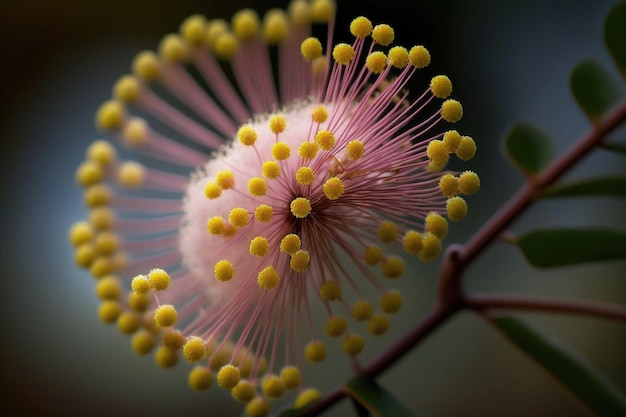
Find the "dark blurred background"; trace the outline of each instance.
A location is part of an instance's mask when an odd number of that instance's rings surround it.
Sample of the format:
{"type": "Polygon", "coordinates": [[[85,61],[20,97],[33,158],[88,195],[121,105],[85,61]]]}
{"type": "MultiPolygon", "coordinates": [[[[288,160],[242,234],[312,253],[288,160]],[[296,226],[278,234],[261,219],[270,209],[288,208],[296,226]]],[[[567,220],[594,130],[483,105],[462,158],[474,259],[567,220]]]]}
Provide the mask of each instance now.
{"type": "MultiPolygon", "coordinates": [[[[286,1],[205,0],[153,1],[1,0],[0,9],[0,73],[1,221],[0,335],[0,416],[218,416],[239,415],[242,409],[216,388],[200,395],[186,388],[186,365],[170,371],[159,370],[151,357],[139,358],[132,352],[127,337],[99,322],[92,278],[74,266],[72,250],[67,241],[67,227],[85,216],[80,190],[74,184],[74,171],[88,144],[99,136],[93,125],[93,112],[109,95],[116,78],[130,70],[130,61],[139,50],[156,48],[161,35],[174,31],[189,14],[201,13],[210,18],[228,18],[238,9],[251,6],[262,12],[274,6],[286,7],[286,1]]],[[[595,57],[617,75],[603,46],[601,24],[613,1],[513,0],[391,2],[339,1],[337,35],[347,40],[347,23],[359,14],[394,26],[398,43],[427,45],[434,59],[424,82],[437,73],[447,73],[454,82],[454,96],[464,103],[465,115],[458,128],[478,140],[479,156],[467,166],[481,174],[482,191],[470,199],[470,216],[452,230],[445,242],[464,241],[520,186],[522,179],[506,162],[501,151],[501,136],[512,123],[522,119],[544,128],[553,138],[558,153],[590,127],[572,99],[568,87],[569,70],[582,58],[595,57]]],[[[456,316],[380,379],[407,404],[427,417],[477,416],[583,416],[583,412],[550,377],[505,342],[479,318],[468,313],[456,316]]],[[[546,271],[530,269],[512,246],[494,245],[467,271],[467,289],[578,297],[626,303],[625,266],[623,262],[546,271]]],[[[626,390],[626,335],[624,323],[568,316],[524,315],[529,321],[577,351],[606,373],[622,390],[626,390]]],[[[624,225],[625,202],[598,199],[538,203],[513,227],[518,233],[538,225],[624,225]]],[[[386,346],[433,303],[436,264],[420,265],[398,284],[410,303],[394,322],[390,336],[368,343],[366,358],[386,346]]],[[[329,363],[311,370],[313,382],[324,389],[333,386],[349,376],[348,361],[332,349],[329,363]]],[[[570,179],[607,172],[625,174],[623,159],[598,151],[570,174],[570,179]]],[[[336,416],[352,412],[346,402],[327,413],[336,416]]],[[[614,139],[625,139],[624,128],[614,139]]]]}

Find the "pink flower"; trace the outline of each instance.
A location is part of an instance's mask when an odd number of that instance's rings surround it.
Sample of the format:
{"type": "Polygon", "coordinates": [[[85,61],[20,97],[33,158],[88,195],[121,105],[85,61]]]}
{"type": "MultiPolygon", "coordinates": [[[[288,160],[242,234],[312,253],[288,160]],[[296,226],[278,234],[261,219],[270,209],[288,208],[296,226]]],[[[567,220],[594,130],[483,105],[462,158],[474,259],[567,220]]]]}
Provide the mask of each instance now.
{"type": "Polygon", "coordinates": [[[358,355],[365,346],[357,321],[363,321],[369,334],[382,335],[390,325],[388,315],[398,311],[403,301],[399,292],[387,288],[385,280],[401,277],[405,264],[398,248],[427,262],[438,257],[449,220],[462,220],[468,208],[460,194],[476,193],[480,183],[474,172],[443,172],[451,153],[466,161],[475,155],[475,141],[440,125],[461,119],[461,103],[448,97],[453,89],[447,76],[435,76],[425,90],[416,96],[406,89],[410,78],[430,63],[430,53],[422,46],[392,46],[395,34],[389,25],[374,25],[364,17],[356,18],[349,27],[355,42],[325,47],[310,35],[311,23],[328,23],[328,39],[332,39],[334,4],[329,0],[293,1],[288,11],[273,9],[261,21],[251,9],[236,13],[230,26],[223,21],[191,16],[181,26],[180,35],[166,35],[157,53],[141,52],[132,63],[133,75],[123,76],[115,85],[112,98],[97,111],[96,124],[121,145],[124,155],[135,154],[142,163],[120,160],[114,146],[108,141],[94,141],[77,172],[77,181],[85,187],[85,204],[91,209],[88,221],[76,223],[70,233],[78,264],[98,278],[97,291],[101,298],[100,317],[106,322],[116,322],[123,333],[133,333],[133,348],[145,355],[157,345],[156,360],[161,367],[174,366],[180,353],[195,364],[188,379],[193,389],[207,389],[216,371],[217,384],[245,404],[250,416],[268,414],[269,401],[292,389],[301,390],[295,404],[301,406],[320,395],[313,389],[303,389],[302,363],[324,361],[326,337],[339,338],[347,355],[358,355]],[[323,303],[329,317],[321,324],[312,316],[310,303],[323,303]],[[369,301],[362,293],[365,286],[377,288],[380,299],[369,301]],[[124,299],[126,283],[131,280],[131,290],[124,299]],[[132,108],[147,119],[129,115],[132,108]],[[196,168],[189,178],[180,174],[196,168]],[[275,67],[268,49],[276,53],[275,67]],[[224,68],[232,70],[233,84],[224,68]]]}

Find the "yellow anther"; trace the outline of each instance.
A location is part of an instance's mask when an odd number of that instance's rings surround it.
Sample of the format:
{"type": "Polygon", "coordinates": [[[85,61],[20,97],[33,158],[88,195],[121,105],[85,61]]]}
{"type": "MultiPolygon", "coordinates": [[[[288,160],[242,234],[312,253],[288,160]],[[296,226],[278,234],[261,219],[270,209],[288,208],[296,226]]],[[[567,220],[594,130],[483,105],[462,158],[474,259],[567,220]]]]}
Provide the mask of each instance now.
{"type": "Polygon", "coordinates": [[[245,412],[247,417],[267,417],[269,413],[270,405],[268,400],[264,398],[260,397],[255,397],[246,405],[245,412]]]}
{"type": "Polygon", "coordinates": [[[216,174],[216,178],[215,182],[220,188],[224,190],[232,188],[234,186],[235,180],[233,173],[229,170],[221,170],[216,174]]]}
{"type": "Polygon", "coordinates": [[[390,243],[396,241],[398,237],[398,231],[397,227],[393,222],[385,220],[380,223],[378,229],[378,236],[382,243],[390,243]]]}
{"type": "Polygon", "coordinates": [[[427,146],[427,156],[431,162],[437,165],[443,165],[447,164],[449,157],[448,151],[442,140],[431,140],[427,146]]]}
{"type": "Polygon", "coordinates": [[[324,343],[320,341],[311,341],[306,345],[304,353],[305,359],[310,362],[317,363],[321,362],[325,359],[326,355],[326,347],[324,343]]]}
{"type": "Polygon", "coordinates": [[[286,39],[289,33],[289,25],[287,15],[282,9],[270,9],[265,15],[263,21],[263,36],[267,44],[272,45],[277,44],[286,39]]]}
{"type": "Polygon", "coordinates": [[[467,215],[468,209],[467,204],[463,198],[456,196],[448,199],[446,204],[447,214],[448,218],[452,221],[459,221],[463,219],[467,215]]]}
{"type": "Polygon", "coordinates": [[[283,133],[286,127],[286,121],[284,117],[285,116],[278,114],[280,115],[274,115],[270,117],[269,122],[269,127],[271,131],[275,134],[278,134],[283,133]]]}
{"type": "Polygon", "coordinates": [[[213,216],[208,220],[207,224],[207,228],[209,232],[213,235],[218,235],[223,234],[226,230],[226,224],[224,219],[220,216],[213,216]]]}
{"type": "Polygon", "coordinates": [[[458,193],[459,189],[459,183],[458,178],[451,174],[444,174],[440,179],[439,183],[439,187],[442,193],[446,197],[451,197],[458,193]]]}
{"type": "Polygon", "coordinates": [[[232,356],[234,348],[234,344],[228,342],[222,346],[216,351],[214,347],[213,352],[211,357],[209,361],[209,366],[212,370],[217,371],[227,364],[232,356]]]}
{"type": "MultiPolygon", "coordinates": [[[[240,380],[236,386],[232,388],[231,393],[234,399],[242,403],[249,403],[256,395],[256,391],[254,386],[248,381],[244,380],[240,380]]],[[[243,373],[240,369],[240,372],[243,377],[243,373]]]]}
{"type": "Polygon", "coordinates": [[[71,226],[69,233],[69,239],[72,244],[77,247],[92,240],[94,236],[94,232],[92,226],[86,222],[82,221],[76,223],[71,226]]]}
{"type": "Polygon", "coordinates": [[[319,291],[320,295],[324,301],[330,301],[339,300],[341,297],[341,288],[336,281],[328,280],[323,283],[319,291]]]}
{"type": "Polygon", "coordinates": [[[396,46],[391,48],[388,52],[388,59],[390,64],[395,67],[401,69],[405,68],[409,61],[409,53],[406,48],[400,46],[396,46]]]}
{"type": "Polygon", "coordinates": [[[480,186],[480,180],[478,176],[475,172],[471,171],[465,171],[460,175],[458,179],[459,191],[466,195],[471,195],[475,193],[479,190],[480,186]]]}
{"type": "Polygon", "coordinates": [[[214,181],[208,181],[205,187],[204,194],[205,192],[205,197],[209,199],[215,199],[220,197],[222,192],[222,187],[221,187],[214,181]]]}
{"type": "Polygon", "coordinates": [[[90,266],[90,272],[92,276],[96,278],[100,278],[109,274],[113,272],[113,265],[110,257],[106,256],[97,256],[93,261],[90,266]]]}
{"type": "Polygon", "coordinates": [[[296,409],[305,407],[321,398],[321,392],[318,390],[313,388],[309,388],[301,391],[296,398],[294,405],[296,409]]]}
{"type": "Polygon", "coordinates": [[[325,182],[323,186],[323,191],[326,196],[329,200],[336,200],[340,198],[343,194],[345,189],[343,183],[340,179],[336,177],[332,177],[325,182]]]}
{"type": "Polygon", "coordinates": [[[385,258],[381,266],[381,270],[384,277],[392,279],[401,276],[403,272],[404,268],[404,263],[403,259],[396,255],[392,255],[385,258]]]}
{"type": "Polygon", "coordinates": [[[180,34],[186,43],[195,47],[202,46],[205,40],[206,26],[207,22],[205,17],[197,13],[186,18],[181,25],[179,31],[180,34]]]}
{"type": "Polygon", "coordinates": [[[257,278],[257,283],[262,289],[269,290],[276,288],[279,284],[280,278],[278,274],[272,266],[268,266],[259,272],[257,278]]]}
{"type": "Polygon", "coordinates": [[[176,350],[180,349],[186,343],[186,339],[179,330],[173,329],[169,329],[163,333],[162,344],[167,347],[176,350]]]}
{"type": "Polygon", "coordinates": [[[156,324],[160,327],[171,327],[176,322],[177,318],[177,312],[173,305],[165,304],[158,307],[155,311],[154,316],[156,324]]]}
{"type": "Polygon", "coordinates": [[[353,140],[348,142],[346,146],[346,153],[349,159],[353,160],[357,160],[361,158],[364,152],[364,145],[361,141],[357,140],[353,140]]]}
{"type": "Polygon", "coordinates": [[[75,257],[75,261],[78,266],[84,268],[89,268],[95,260],[97,254],[95,249],[92,244],[88,243],[80,245],[76,248],[75,257]]]}
{"type": "Polygon", "coordinates": [[[132,148],[138,148],[145,144],[148,140],[149,127],[147,123],[144,119],[138,117],[134,117],[129,119],[125,125],[122,132],[122,137],[126,145],[132,148]]]}
{"type": "Polygon", "coordinates": [[[313,60],[311,64],[311,69],[312,79],[317,82],[320,82],[323,78],[326,71],[328,67],[328,64],[326,60],[326,56],[322,55],[313,60]]]}
{"type": "Polygon", "coordinates": [[[217,375],[217,382],[221,389],[229,390],[236,386],[240,380],[240,374],[239,369],[232,365],[228,364],[223,366],[219,371],[217,375]]]}
{"type": "Polygon", "coordinates": [[[303,197],[297,197],[291,201],[290,206],[291,213],[297,218],[302,219],[308,216],[311,212],[312,208],[309,200],[303,197]]]}
{"type": "Polygon", "coordinates": [[[295,234],[287,234],[282,238],[280,245],[280,251],[290,255],[294,255],[301,247],[301,241],[299,237],[295,234]]]}
{"type": "Polygon", "coordinates": [[[269,374],[264,376],[261,383],[261,391],[265,397],[273,399],[281,397],[285,391],[285,386],[281,378],[274,374],[269,374]]]}
{"type": "Polygon", "coordinates": [[[309,61],[312,61],[321,56],[322,52],[322,47],[321,43],[318,38],[313,37],[309,37],[302,42],[300,50],[304,58],[309,61]]]}
{"type": "Polygon", "coordinates": [[[461,103],[456,100],[452,99],[447,99],[442,103],[441,110],[441,117],[446,121],[452,123],[458,122],[462,118],[463,114],[463,109],[461,103]]]}
{"type": "Polygon", "coordinates": [[[299,184],[304,185],[311,185],[314,181],[315,179],[315,175],[313,170],[309,167],[304,166],[297,169],[295,176],[296,180],[299,184]]]}
{"type": "Polygon", "coordinates": [[[229,32],[225,32],[218,37],[215,43],[213,51],[218,58],[222,60],[229,60],[233,58],[238,51],[239,45],[237,38],[233,34],[229,32]]]}
{"type": "Polygon", "coordinates": [[[325,329],[327,335],[331,337],[338,337],[342,335],[346,331],[347,327],[347,322],[345,318],[340,316],[330,317],[326,322],[325,329]]]}
{"type": "Polygon", "coordinates": [[[382,248],[376,245],[370,245],[365,248],[364,257],[366,264],[371,266],[376,265],[382,261],[384,256],[382,248]]]}
{"type": "Polygon", "coordinates": [[[302,142],[298,148],[298,155],[304,160],[312,160],[317,154],[319,148],[316,143],[312,142],[302,142]]]}
{"type": "Polygon", "coordinates": [[[115,221],[115,217],[113,213],[110,208],[106,207],[98,207],[90,211],[89,217],[89,221],[93,227],[97,230],[108,230],[112,228],[115,221]]]}
{"type": "Polygon", "coordinates": [[[291,151],[289,145],[283,142],[278,142],[273,145],[272,150],[272,155],[274,159],[279,160],[285,160],[289,158],[291,151]]]}
{"type": "Polygon", "coordinates": [[[299,272],[304,272],[308,268],[310,261],[310,255],[308,251],[300,249],[293,254],[290,259],[290,266],[294,271],[299,272]]]}
{"type": "Polygon", "coordinates": [[[158,268],[154,268],[149,272],[148,277],[150,284],[152,290],[159,291],[163,291],[169,287],[171,280],[170,276],[165,270],[158,268]]]}
{"type": "Polygon", "coordinates": [[[140,93],[140,85],[136,77],[131,75],[126,75],[118,79],[113,88],[112,94],[115,99],[125,102],[134,102],[139,97],[140,93]]]}
{"type": "Polygon", "coordinates": [[[368,320],[372,316],[373,312],[373,308],[371,304],[366,300],[357,300],[353,305],[351,311],[351,315],[355,320],[360,321],[368,320]]]}
{"type": "Polygon", "coordinates": [[[282,368],[280,373],[280,377],[286,389],[296,389],[300,386],[301,382],[301,373],[299,369],[293,366],[286,366],[282,368]]]}
{"type": "Polygon", "coordinates": [[[445,218],[439,214],[434,212],[431,212],[426,216],[425,221],[425,226],[424,231],[427,233],[431,233],[436,236],[440,239],[443,239],[447,235],[448,231],[448,224],[445,218]]]}
{"type": "Polygon", "coordinates": [[[313,121],[316,123],[322,123],[326,121],[328,117],[328,111],[325,106],[321,105],[317,105],[311,112],[313,121]]]}
{"type": "Polygon", "coordinates": [[[302,27],[307,26],[311,23],[311,12],[309,2],[306,0],[293,0],[289,3],[288,10],[289,16],[291,21],[294,25],[302,27]]]}
{"type": "Polygon", "coordinates": [[[96,162],[104,166],[108,165],[115,160],[116,156],[115,148],[106,140],[97,140],[90,144],[87,150],[86,154],[88,159],[92,161],[96,162]]]}
{"type": "MultiPolygon", "coordinates": [[[[136,292],[131,292],[128,296],[127,301],[129,306],[132,311],[141,313],[146,311],[150,305],[152,298],[149,294],[144,293],[140,294],[136,292]]],[[[155,318],[152,318],[153,323],[155,318]]]]}
{"type": "Polygon", "coordinates": [[[157,350],[155,356],[155,361],[159,367],[166,369],[173,368],[178,362],[178,355],[177,351],[168,347],[164,346],[160,346],[157,350]]]}
{"type": "Polygon", "coordinates": [[[229,23],[222,19],[212,19],[206,24],[205,43],[214,51],[219,37],[224,34],[229,32],[229,23]]]}
{"type": "Polygon", "coordinates": [[[372,33],[373,26],[370,20],[365,17],[361,16],[352,20],[350,27],[350,33],[357,38],[364,38],[368,36],[372,33]]]}
{"type": "Polygon", "coordinates": [[[195,391],[203,391],[207,389],[211,386],[213,380],[213,376],[210,370],[205,367],[201,365],[197,365],[189,372],[188,379],[188,383],[191,389],[195,391]]]}
{"type": "Polygon", "coordinates": [[[402,241],[404,249],[407,253],[414,255],[418,254],[422,247],[422,241],[423,237],[421,233],[413,230],[409,230],[404,234],[402,241]]]}
{"type": "Polygon", "coordinates": [[[265,238],[260,236],[256,236],[258,237],[253,238],[250,242],[249,250],[250,254],[259,257],[264,257],[269,253],[270,247],[268,240],[265,238]]]}
{"type": "Polygon", "coordinates": [[[76,183],[82,186],[87,187],[99,183],[103,178],[104,173],[100,164],[96,162],[88,160],[80,164],[76,171],[75,176],[76,183]]]}
{"type": "Polygon", "coordinates": [[[389,328],[390,324],[389,318],[385,315],[381,314],[374,314],[369,320],[367,325],[367,329],[370,334],[375,335],[381,335],[387,332],[389,328]]]}
{"type": "Polygon", "coordinates": [[[387,46],[393,42],[395,35],[394,31],[392,27],[386,24],[379,24],[374,27],[372,33],[372,37],[375,42],[383,46],[387,46]]]}
{"type": "Polygon", "coordinates": [[[346,65],[350,63],[354,57],[355,52],[352,46],[345,43],[340,43],[334,46],[332,54],[333,58],[338,64],[342,65],[346,65]]]}
{"type": "Polygon", "coordinates": [[[117,175],[118,182],[122,187],[131,188],[137,188],[141,186],[144,180],[145,176],[145,172],[144,167],[140,164],[136,162],[132,161],[127,161],[122,164],[119,168],[117,175]]]}
{"type": "Polygon", "coordinates": [[[183,347],[183,354],[188,362],[196,362],[202,360],[206,355],[206,350],[204,342],[202,338],[195,336],[190,336],[187,340],[183,347]]]}
{"type": "Polygon", "coordinates": [[[247,185],[249,194],[258,197],[263,196],[266,194],[268,187],[265,179],[260,177],[254,177],[249,180],[247,185]]]}
{"type": "Polygon", "coordinates": [[[115,323],[120,315],[123,311],[122,307],[118,301],[108,300],[104,300],[100,305],[98,311],[98,315],[101,321],[108,324],[115,323]]]}
{"type": "Polygon", "coordinates": [[[97,252],[101,255],[111,255],[116,252],[119,245],[119,241],[118,236],[111,232],[102,232],[97,235],[94,241],[94,246],[97,252]]]}
{"type": "Polygon", "coordinates": [[[152,351],[156,343],[154,336],[149,332],[145,330],[141,330],[134,335],[131,341],[132,348],[137,354],[142,356],[147,354],[152,351]]]}
{"type": "Polygon", "coordinates": [[[97,282],[96,287],[96,293],[97,297],[103,300],[115,300],[119,299],[121,292],[121,288],[120,284],[119,279],[113,276],[107,276],[102,278],[97,282]]]}
{"type": "Polygon", "coordinates": [[[469,160],[473,158],[476,152],[476,143],[471,137],[467,136],[463,136],[455,153],[459,159],[465,161],[469,160]]]}
{"type": "Polygon", "coordinates": [[[232,22],[233,31],[238,38],[243,41],[252,41],[259,34],[260,24],[259,17],[255,11],[251,9],[244,9],[237,12],[232,18],[232,22]]]}
{"type": "Polygon", "coordinates": [[[439,75],[432,78],[430,84],[430,88],[433,95],[438,98],[445,99],[451,94],[452,90],[452,84],[450,80],[447,76],[443,75],[439,75]]]}
{"type": "Polygon", "coordinates": [[[429,51],[423,46],[419,45],[420,46],[415,46],[410,49],[408,56],[410,64],[418,69],[426,67],[430,64],[431,58],[429,51]]]}
{"type": "Polygon", "coordinates": [[[330,151],[334,146],[336,140],[334,134],[327,130],[322,130],[317,133],[315,138],[315,142],[319,148],[325,151],[330,151]]]}
{"type": "Polygon", "coordinates": [[[227,260],[220,260],[215,264],[214,271],[215,278],[219,281],[224,282],[230,281],[234,275],[234,267],[232,263],[227,260]]]}
{"type": "Polygon", "coordinates": [[[363,338],[356,334],[352,333],[345,336],[342,341],[342,350],[350,356],[354,356],[360,354],[363,350],[365,346],[365,342],[363,338]]]}
{"type": "Polygon", "coordinates": [[[238,129],[237,136],[239,140],[243,145],[248,146],[253,145],[256,141],[258,136],[256,130],[252,126],[248,125],[243,125],[238,129]]]}
{"type": "Polygon", "coordinates": [[[335,2],[332,0],[313,0],[311,4],[311,17],[313,23],[327,23],[331,21],[334,17],[335,11],[335,2]]]}
{"type": "Polygon", "coordinates": [[[272,179],[278,178],[280,175],[280,166],[278,162],[276,161],[265,161],[262,165],[262,173],[265,178],[272,179]]]}
{"type": "Polygon", "coordinates": [[[440,239],[435,235],[430,233],[426,233],[423,238],[422,247],[418,254],[420,260],[426,262],[431,261],[437,258],[441,252],[442,248],[440,239]]]}
{"type": "Polygon", "coordinates": [[[381,296],[379,304],[383,312],[390,314],[397,313],[401,309],[402,303],[402,297],[399,291],[395,290],[391,290],[386,292],[381,296]]]}
{"type": "Polygon", "coordinates": [[[447,149],[449,153],[454,153],[458,148],[462,139],[460,134],[455,130],[451,130],[444,133],[443,138],[443,142],[447,149]]]}
{"type": "Polygon", "coordinates": [[[266,223],[271,221],[273,213],[273,210],[271,206],[263,204],[261,204],[256,208],[255,213],[255,217],[257,221],[266,223]]]}
{"type": "Polygon", "coordinates": [[[232,209],[229,213],[229,221],[234,227],[239,228],[243,227],[247,225],[249,221],[249,214],[247,210],[243,208],[237,207],[232,209]]]}
{"type": "Polygon", "coordinates": [[[120,128],[124,121],[125,113],[124,108],[121,102],[116,100],[110,100],[103,103],[97,110],[95,119],[96,125],[99,129],[107,131],[116,130],[120,128]]]}
{"type": "Polygon", "coordinates": [[[179,35],[175,34],[168,34],[162,38],[159,44],[159,55],[165,60],[173,63],[182,61],[186,59],[188,54],[187,48],[182,39],[179,35]]]}
{"type": "Polygon", "coordinates": [[[387,65],[387,56],[383,52],[379,51],[375,51],[367,56],[366,61],[366,66],[368,70],[374,74],[379,74],[383,72],[387,65]]]}
{"type": "Polygon", "coordinates": [[[126,334],[128,335],[133,333],[137,331],[140,327],[141,322],[140,322],[139,318],[136,314],[129,312],[124,312],[118,317],[117,322],[118,329],[122,334],[126,334]]]}
{"type": "Polygon", "coordinates": [[[153,81],[157,80],[160,76],[160,66],[158,58],[154,52],[150,51],[142,51],[135,57],[132,63],[132,71],[134,74],[147,81],[153,81]]]}

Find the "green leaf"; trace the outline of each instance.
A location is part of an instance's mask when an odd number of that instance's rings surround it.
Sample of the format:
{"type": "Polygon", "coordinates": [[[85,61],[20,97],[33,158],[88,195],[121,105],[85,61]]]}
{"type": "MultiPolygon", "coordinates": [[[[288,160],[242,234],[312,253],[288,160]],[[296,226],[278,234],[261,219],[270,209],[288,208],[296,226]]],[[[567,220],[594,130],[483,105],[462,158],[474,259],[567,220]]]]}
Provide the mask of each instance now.
{"type": "Polygon", "coordinates": [[[571,351],[548,339],[521,321],[510,317],[501,317],[493,319],[493,323],[518,348],[533,359],[566,388],[577,400],[597,417],[611,417],[626,416],[626,398],[605,376],[591,366],[588,362],[571,351]]]}
{"type": "Polygon", "coordinates": [[[505,150],[507,155],[518,168],[526,175],[534,175],[540,172],[549,162],[552,157],[553,153],[552,147],[549,136],[542,130],[530,124],[524,123],[518,123],[512,127],[505,138],[505,150]]]}
{"type": "Polygon", "coordinates": [[[605,21],[604,28],[604,36],[607,47],[612,56],[615,63],[623,77],[626,78],[626,2],[622,1],[613,7],[610,11],[605,21]]]}
{"type": "Polygon", "coordinates": [[[602,148],[612,151],[626,154],[626,145],[624,144],[604,144],[603,143],[602,148]]]}
{"type": "Polygon", "coordinates": [[[593,124],[599,122],[605,113],[618,101],[621,96],[619,88],[614,82],[603,66],[594,60],[585,60],[577,65],[572,72],[570,76],[570,87],[575,98],[581,108],[593,124]]]}
{"type": "Polygon", "coordinates": [[[553,229],[549,230],[539,230],[531,232],[519,238],[516,242],[529,262],[533,265],[539,267],[553,267],[598,261],[603,261],[626,258],[626,234],[607,229],[553,229]]]}
{"type": "Polygon", "coordinates": [[[542,197],[567,197],[590,196],[605,196],[626,197],[626,177],[608,177],[604,178],[598,178],[580,181],[569,184],[554,186],[542,194],[542,197]]]}
{"type": "Polygon", "coordinates": [[[353,399],[375,415],[379,417],[415,417],[416,415],[403,404],[398,401],[391,393],[382,387],[374,380],[364,377],[358,377],[348,382],[345,387],[347,392],[353,399]]]}

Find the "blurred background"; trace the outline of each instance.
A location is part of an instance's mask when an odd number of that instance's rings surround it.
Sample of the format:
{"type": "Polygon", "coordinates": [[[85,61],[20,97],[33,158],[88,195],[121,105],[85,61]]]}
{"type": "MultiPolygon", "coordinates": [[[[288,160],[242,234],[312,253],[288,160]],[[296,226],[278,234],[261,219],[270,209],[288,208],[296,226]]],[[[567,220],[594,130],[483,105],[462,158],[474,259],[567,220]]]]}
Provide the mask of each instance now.
{"type": "MultiPolygon", "coordinates": [[[[137,0],[80,1],[4,0],[0,1],[0,94],[1,218],[0,328],[2,336],[0,344],[0,415],[5,416],[224,416],[239,415],[242,409],[217,388],[197,394],[186,387],[187,365],[166,371],[157,368],[151,356],[141,358],[132,352],[128,337],[99,321],[92,277],[75,267],[66,232],[71,224],[85,216],[81,190],[74,184],[74,168],[81,162],[87,145],[99,136],[92,122],[97,105],[109,98],[113,83],[130,69],[131,60],[140,49],[155,49],[161,36],[177,30],[183,19],[194,12],[227,19],[240,8],[253,6],[260,12],[287,5],[286,1],[137,0]]],[[[590,127],[569,93],[568,74],[575,64],[588,56],[600,60],[617,77],[602,40],[602,22],[613,1],[512,1],[338,1],[338,38],[348,39],[347,23],[359,14],[395,27],[397,43],[427,45],[434,59],[420,85],[425,86],[431,76],[444,72],[454,81],[454,96],[464,104],[465,116],[457,128],[478,140],[478,157],[467,166],[481,174],[482,190],[470,199],[470,214],[464,222],[454,225],[445,243],[466,241],[521,185],[522,177],[509,166],[501,152],[502,134],[518,119],[536,124],[550,134],[559,153],[590,127]]],[[[477,316],[464,312],[451,320],[384,374],[380,381],[420,414],[431,417],[472,416],[583,416],[583,412],[549,376],[504,341],[477,316]]],[[[515,248],[500,244],[492,246],[466,273],[468,290],[567,296],[626,303],[625,262],[550,270],[535,270],[527,265],[515,248]]],[[[568,345],[608,375],[622,390],[626,390],[626,324],[571,316],[523,314],[528,321],[568,345]]],[[[592,199],[537,203],[513,228],[516,233],[538,226],[624,225],[626,206],[623,201],[592,199]]],[[[418,265],[396,285],[405,294],[406,308],[392,322],[391,334],[368,342],[365,359],[386,346],[433,304],[437,263],[418,265]]],[[[349,377],[349,363],[338,350],[331,349],[328,363],[309,370],[314,384],[326,390],[349,377]]],[[[571,179],[604,173],[625,174],[624,160],[598,150],[568,175],[571,179]]],[[[326,413],[330,416],[350,415],[352,406],[346,401],[326,413]]],[[[614,138],[626,140],[624,128],[614,138]]]]}

